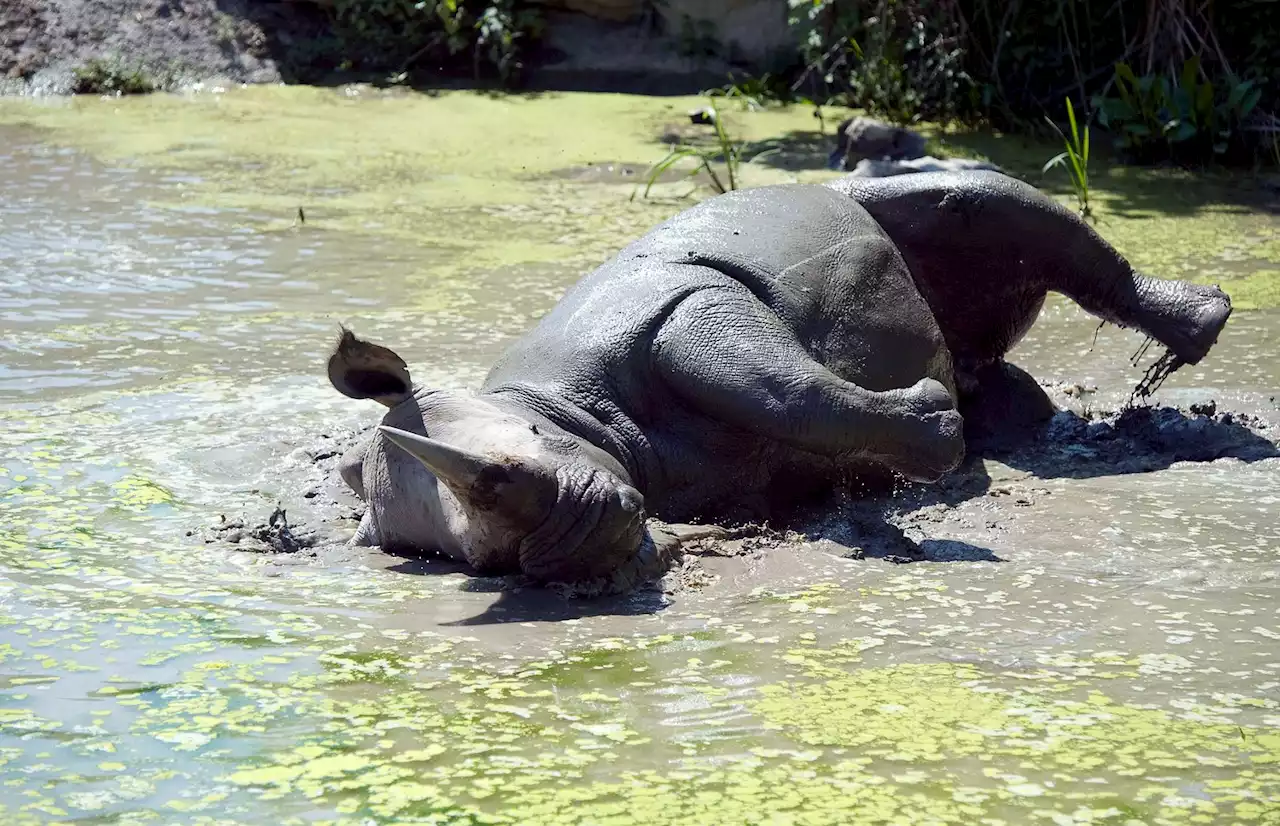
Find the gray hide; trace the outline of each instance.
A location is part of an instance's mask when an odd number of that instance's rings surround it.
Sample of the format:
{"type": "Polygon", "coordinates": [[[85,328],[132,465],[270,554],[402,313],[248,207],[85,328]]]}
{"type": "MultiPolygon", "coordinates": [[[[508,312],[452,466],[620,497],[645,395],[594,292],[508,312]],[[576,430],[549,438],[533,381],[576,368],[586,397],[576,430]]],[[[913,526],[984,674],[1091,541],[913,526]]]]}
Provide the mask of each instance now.
{"type": "Polygon", "coordinates": [[[498,360],[475,397],[413,386],[400,356],[345,332],[329,363],[332,384],[349,397],[375,399],[389,408],[380,428],[343,460],[343,475],[369,505],[357,542],[450,554],[490,573],[522,572],[541,581],[612,577],[626,583],[662,569],[665,548],[644,527],[648,514],[670,521],[762,519],[841,480],[883,467],[919,481],[934,481],[959,463],[964,449],[956,396],[957,375],[978,393],[1009,398],[987,409],[1015,410],[1029,377],[1008,372],[1002,358],[1031,326],[1049,290],[1062,292],[1099,317],[1147,332],[1188,364],[1204,358],[1230,314],[1230,302],[1220,290],[1141,276],[1085,222],[1032,187],[996,172],[924,173],[881,179],[844,178],[825,186],[788,185],[733,192],[708,200],[660,225],[574,286],[550,312],[498,360]]]}
{"type": "Polygon", "coordinates": [[[881,178],[909,174],[915,174],[924,172],[984,170],[1003,172],[998,166],[984,161],[970,159],[956,158],[939,159],[932,156],[925,156],[910,160],[897,160],[864,158],[858,162],[851,173],[853,177],[868,178],[881,178]]]}
{"type": "Polygon", "coordinates": [[[880,179],[846,176],[826,185],[860,202],[893,239],[940,325],[958,367],[967,370],[999,360],[1028,332],[1050,290],[1064,294],[1098,318],[1143,332],[1165,345],[1182,363],[1195,364],[1207,354],[1231,313],[1231,301],[1220,289],[1141,275],[1081,217],[1022,181],[991,171],[931,172],[880,179]]]}
{"type": "Polygon", "coordinates": [[[546,316],[501,357],[474,398],[411,386],[399,356],[345,334],[330,363],[333,383],[350,397],[376,398],[389,407],[381,427],[344,462],[344,475],[369,504],[358,541],[447,553],[487,571],[524,573],[542,580],[577,580],[648,567],[658,553],[643,526],[645,514],[671,521],[767,518],[771,511],[859,469],[885,466],[915,480],[933,481],[959,464],[964,450],[949,354],[937,325],[893,244],[862,207],[834,190],[820,186],[786,185],[731,193],[708,200],[659,226],[574,286],[546,316]]]}

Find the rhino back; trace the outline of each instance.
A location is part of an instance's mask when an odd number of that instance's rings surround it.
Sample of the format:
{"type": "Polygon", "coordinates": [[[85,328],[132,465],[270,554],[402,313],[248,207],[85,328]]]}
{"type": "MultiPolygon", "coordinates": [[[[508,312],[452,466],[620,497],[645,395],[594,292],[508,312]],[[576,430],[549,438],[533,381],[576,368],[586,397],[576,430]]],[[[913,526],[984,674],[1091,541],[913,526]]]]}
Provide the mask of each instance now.
{"type": "Polygon", "coordinates": [[[753,442],[688,408],[670,393],[651,362],[652,344],[663,323],[682,301],[700,290],[733,290],[752,295],[775,313],[811,355],[841,377],[873,390],[908,386],[927,375],[952,384],[950,359],[941,333],[891,241],[860,205],[828,188],[812,185],[783,185],[735,192],[712,198],[660,224],[572,287],[557,305],[498,359],[486,379],[481,392],[505,394],[532,387],[540,404],[562,405],[587,415],[570,416],[562,408],[554,418],[624,461],[651,502],[671,514],[689,514],[718,496],[740,496],[751,487],[765,488],[776,467],[791,460],[776,445],[753,442]],[[666,491],[679,498],[674,511],[660,507],[666,491]],[[711,476],[731,482],[732,490],[718,491],[711,476]]]}
{"type": "Polygon", "coordinates": [[[643,379],[652,338],[674,306],[698,289],[729,287],[749,291],[783,320],[814,357],[851,381],[896,388],[935,373],[942,336],[889,237],[862,206],[826,187],[795,184],[736,191],[712,198],[662,223],[576,284],[531,331],[512,345],[488,374],[486,389],[512,381],[598,386],[623,379],[643,379]],[[897,360],[866,359],[871,348],[887,345],[892,337],[902,356],[897,360]]]}

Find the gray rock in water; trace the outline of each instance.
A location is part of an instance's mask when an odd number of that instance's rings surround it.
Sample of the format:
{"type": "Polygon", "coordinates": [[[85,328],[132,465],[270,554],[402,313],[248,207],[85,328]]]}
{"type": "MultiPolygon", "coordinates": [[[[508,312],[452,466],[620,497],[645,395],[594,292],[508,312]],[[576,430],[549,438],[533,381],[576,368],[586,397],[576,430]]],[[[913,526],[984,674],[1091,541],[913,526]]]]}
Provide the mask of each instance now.
{"type": "Polygon", "coordinates": [[[955,172],[971,170],[987,170],[1004,173],[1000,167],[985,161],[957,158],[941,159],[931,156],[927,156],[908,160],[874,159],[867,158],[858,162],[851,174],[856,177],[879,178],[916,173],[942,171],[955,172]]]}
{"type": "Polygon", "coordinates": [[[837,170],[848,170],[851,164],[864,159],[908,160],[923,157],[925,153],[925,137],[911,130],[864,117],[855,117],[845,120],[837,129],[837,146],[828,158],[828,167],[837,170]]]}
{"type": "Polygon", "coordinates": [[[717,118],[716,111],[712,108],[708,107],[703,107],[689,111],[690,122],[695,125],[715,125],[717,118]]]}

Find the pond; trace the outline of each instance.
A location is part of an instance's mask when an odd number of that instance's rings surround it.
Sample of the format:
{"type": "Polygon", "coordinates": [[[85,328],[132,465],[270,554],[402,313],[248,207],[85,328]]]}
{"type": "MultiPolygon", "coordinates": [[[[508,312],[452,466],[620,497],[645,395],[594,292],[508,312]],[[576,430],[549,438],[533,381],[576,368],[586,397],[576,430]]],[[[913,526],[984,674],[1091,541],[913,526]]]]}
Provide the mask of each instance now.
{"type": "MultiPolygon", "coordinates": [[[[378,406],[339,397],[322,371],[339,322],[399,349],[424,384],[474,388],[496,355],[595,263],[686,203],[676,182],[658,200],[630,202],[631,174],[664,153],[658,137],[688,102],[575,96],[512,100],[354,90],[258,89],[123,101],[0,104],[0,767],[0,820],[7,824],[508,823],[516,824],[1141,823],[1280,822],[1280,458],[1264,449],[1209,461],[1165,461],[1146,473],[1101,472],[1095,464],[1024,467],[988,458],[981,492],[899,514],[934,544],[928,560],[905,565],[850,554],[839,543],[793,541],[727,558],[706,557],[676,590],[591,604],[333,544],[299,554],[265,554],[216,530],[223,518],[261,520],[280,502],[295,523],[328,524],[338,537],[354,527],[325,497],[314,459],[332,442],[376,419],[378,406]]],[[[1280,222],[1173,176],[1100,175],[1101,230],[1143,265],[1225,280],[1247,296],[1209,358],[1168,381],[1156,402],[1235,412],[1266,448],[1280,430],[1280,313],[1274,307],[1280,222]]],[[[1060,404],[1116,410],[1138,378],[1136,334],[1096,326],[1071,304],[1053,300],[1014,360],[1061,390],[1060,404]]],[[[741,135],[760,142],[813,129],[807,112],[736,114],[741,135]]],[[[747,183],[821,179],[823,173],[758,164],[747,183]]]]}

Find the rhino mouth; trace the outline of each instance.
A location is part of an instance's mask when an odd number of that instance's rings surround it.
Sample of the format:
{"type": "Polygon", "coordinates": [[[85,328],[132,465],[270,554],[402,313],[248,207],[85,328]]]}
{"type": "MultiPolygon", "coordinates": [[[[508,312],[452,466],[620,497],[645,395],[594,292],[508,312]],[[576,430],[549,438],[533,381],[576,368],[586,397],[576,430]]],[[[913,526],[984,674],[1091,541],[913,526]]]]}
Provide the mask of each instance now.
{"type": "Polygon", "coordinates": [[[573,582],[610,575],[638,553],[644,538],[645,513],[643,496],[634,488],[607,472],[579,465],[560,468],[556,472],[557,494],[545,520],[521,540],[519,548],[520,567],[524,573],[542,580],[573,582]]]}

